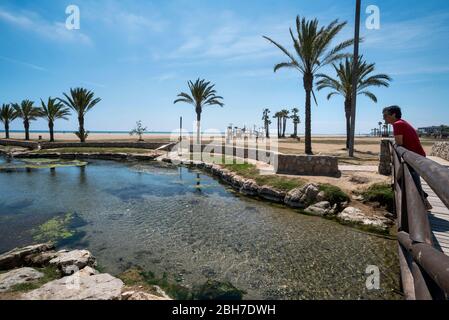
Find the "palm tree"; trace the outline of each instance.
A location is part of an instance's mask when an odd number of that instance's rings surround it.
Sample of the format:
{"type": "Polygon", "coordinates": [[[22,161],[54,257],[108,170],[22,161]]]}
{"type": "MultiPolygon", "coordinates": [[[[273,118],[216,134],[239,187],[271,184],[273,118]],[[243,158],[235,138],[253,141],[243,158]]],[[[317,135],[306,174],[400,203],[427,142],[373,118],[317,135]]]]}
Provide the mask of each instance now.
{"type": "Polygon", "coordinates": [[[285,109],[284,109],[281,111],[282,115],[282,120],[283,124],[282,129],[282,136],[283,138],[287,137],[285,135],[287,124],[287,119],[289,119],[289,111],[285,109]]]}
{"type": "Polygon", "coordinates": [[[264,121],[264,125],[266,133],[266,138],[270,139],[269,130],[269,125],[271,124],[270,115],[269,117],[270,111],[268,108],[263,111],[263,116],[262,120],[264,121]]]}
{"type": "Polygon", "coordinates": [[[76,134],[82,143],[84,143],[89,133],[85,131],[84,124],[84,119],[86,114],[96,105],[101,101],[101,98],[94,98],[94,93],[84,88],[77,88],[73,89],[70,89],[70,95],[64,93],[66,100],[62,99],[57,99],[61,102],[68,107],[76,112],[78,116],[79,130],[76,134]]]}
{"type": "Polygon", "coordinates": [[[348,40],[341,43],[332,49],[328,49],[335,38],[345,26],[347,22],[339,23],[338,19],[331,23],[326,27],[319,28],[317,19],[311,20],[301,19],[297,15],[296,22],[297,39],[290,28],[290,34],[297,57],[292,54],[285,48],[273,40],[265,36],[263,37],[280,49],[287,57],[288,61],[277,64],[274,68],[274,72],[282,68],[289,68],[294,69],[302,75],[303,85],[306,93],[305,110],[305,150],[306,154],[312,154],[311,127],[311,97],[313,96],[316,104],[316,98],[313,91],[314,77],[317,71],[324,66],[331,64],[348,56],[348,54],[340,53],[345,49],[353,44],[354,40],[348,40]]]}
{"type": "MultiPolygon", "coordinates": [[[[320,79],[317,83],[317,89],[320,90],[327,88],[332,90],[327,97],[328,101],[333,95],[340,95],[344,97],[344,105],[346,120],[346,127],[347,137],[346,146],[349,150],[349,144],[351,125],[352,96],[353,74],[354,59],[351,57],[340,63],[338,66],[334,64],[333,66],[337,74],[337,78],[333,78],[327,75],[322,74],[316,75],[320,79]]],[[[375,68],[375,63],[369,64],[361,56],[358,60],[358,64],[357,69],[359,74],[358,79],[358,83],[357,94],[366,96],[375,103],[377,103],[377,97],[367,89],[370,87],[389,87],[389,83],[391,79],[387,74],[379,74],[373,75],[375,68]]]]}
{"type": "Polygon", "coordinates": [[[190,95],[186,93],[182,92],[178,95],[179,99],[175,100],[174,103],[183,102],[193,105],[195,107],[195,111],[197,115],[197,144],[201,144],[200,129],[201,115],[204,107],[210,105],[217,105],[223,108],[224,103],[219,100],[223,100],[223,97],[216,95],[216,90],[214,90],[215,85],[211,85],[211,83],[204,80],[197,79],[195,83],[191,81],[188,82],[189,89],[190,91],[190,95]]]}
{"type": "Polygon", "coordinates": [[[33,106],[35,102],[28,100],[23,100],[20,105],[16,103],[12,105],[15,110],[17,117],[23,119],[23,121],[25,132],[25,140],[30,140],[29,131],[30,126],[30,122],[37,119],[40,115],[39,110],[39,108],[33,106]]]}
{"type": "Polygon", "coordinates": [[[57,99],[52,99],[50,96],[46,105],[42,99],[41,100],[40,116],[47,119],[49,128],[50,136],[50,142],[54,142],[54,124],[55,120],[59,119],[68,120],[67,118],[70,114],[69,108],[65,107],[61,102],[57,101],[57,99]]]}
{"type": "Polygon", "coordinates": [[[8,139],[10,138],[9,133],[9,126],[10,122],[16,119],[17,115],[13,107],[12,108],[10,104],[3,104],[1,109],[0,110],[0,121],[4,123],[5,131],[5,138],[8,139]]]}
{"type": "Polygon", "coordinates": [[[282,116],[282,112],[276,112],[273,117],[277,119],[277,126],[278,138],[281,138],[282,136],[282,121],[281,121],[283,114],[282,116]]]}
{"type": "Polygon", "coordinates": [[[300,123],[300,117],[298,116],[299,110],[300,109],[294,108],[293,107],[292,112],[291,110],[292,114],[291,118],[293,122],[294,126],[294,132],[293,137],[296,138],[298,137],[298,126],[300,123]]]}

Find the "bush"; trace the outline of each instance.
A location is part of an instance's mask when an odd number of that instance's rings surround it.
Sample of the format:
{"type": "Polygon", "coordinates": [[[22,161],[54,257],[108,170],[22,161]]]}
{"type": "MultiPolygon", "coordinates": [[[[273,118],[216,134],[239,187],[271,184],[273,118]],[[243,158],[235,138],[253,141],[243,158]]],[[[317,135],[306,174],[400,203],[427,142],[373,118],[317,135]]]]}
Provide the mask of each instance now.
{"type": "Polygon", "coordinates": [[[326,201],[330,202],[332,206],[336,204],[344,203],[345,202],[349,202],[350,200],[349,196],[345,193],[338,187],[328,184],[323,184],[318,187],[320,191],[325,193],[325,201],[326,201]]]}
{"type": "Polygon", "coordinates": [[[383,206],[390,212],[394,212],[394,192],[391,186],[383,183],[378,183],[380,184],[375,184],[371,186],[366,190],[362,194],[363,199],[368,202],[378,202],[382,206],[383,206]]]}

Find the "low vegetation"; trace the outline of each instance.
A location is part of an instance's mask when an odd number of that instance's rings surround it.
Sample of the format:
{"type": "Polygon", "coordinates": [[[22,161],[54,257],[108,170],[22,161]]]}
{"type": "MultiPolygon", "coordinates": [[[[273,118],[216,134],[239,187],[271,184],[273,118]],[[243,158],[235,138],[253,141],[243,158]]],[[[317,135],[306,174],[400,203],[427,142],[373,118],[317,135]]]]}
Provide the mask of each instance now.
{"type": "Polygon", "coordinates": [[[260,175],[259,171],[255,165],[251,164],[227,164],[223,167],[245,178],[255,180],[259,186],[270,186],[281,191],[287,192],[304,185],[305,181],[298,178],[294,178],[280,177],[276,175],[260,175]]]}
{"type": "Polygon", "coordinates": [[[364,191],[361,194],[365,202],[378,202],[381,206],[385,207],[387,211],[392,212],[394,211],[394,192],[391,186],[387,184],[384,183],[374,184],[364,191]]]}
{"type": "Polygon", "coordinates": [[[333,205],[351,201],[348,195],[342,191],[339,187],[328,184],[323,184],[319,186],[319,190],[325,193],[325,201],[328,201],[333,205]]]}
{"type": "Polygon", "coordinates": [[[36,268],[35,267],[36,271],[43,273],[43,277],[35,281],[26,283],[19,284],[12,287],[9,291],[10,292],[14,292],[23,293],[39,288],[43,285],[49,282],[60,278],[60,274],[57,268],[52,266],[47,266],[49,267],[41,268],[36,268]]]}

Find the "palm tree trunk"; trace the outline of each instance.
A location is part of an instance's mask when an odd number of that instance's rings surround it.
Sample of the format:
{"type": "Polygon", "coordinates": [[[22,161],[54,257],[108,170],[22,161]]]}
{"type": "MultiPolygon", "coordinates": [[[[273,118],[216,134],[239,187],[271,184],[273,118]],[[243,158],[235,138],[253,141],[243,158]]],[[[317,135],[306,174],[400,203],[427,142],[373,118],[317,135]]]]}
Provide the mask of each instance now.
{"type": "Polygon", "coordinates": [[[25,140],[28,140],[26,141],[30,140],[29,131],[29,121],[27,120],[24,121],[25,135],[25,140]]]}
{"type": "Polygon", "coordinates": [[[9,139],[10,135],[9,137],[9,121],[5,121],[5,135],[6,139],[9,139]]]}
{"type": "Polygon", "coordinates": [[[200,145],[201,143],[201,128],[200,124],[201,120],[201,112],[198,112],[197,110],[197,144],[200,145]]]}
{"type": "Polygon", "coordinates": [[[313,155],[312,149],[311,132],[311,95],[313,87],[313,75],[306,75],[308,74],[304,75],[304,87],[306,92],[305,113],[305,153],[308,155],[313,155]]]}
{"type": "Polygon", "coordinates": [[[350,99],[346,99],[345,102],[345,108],[346,126],[346,148],[348,151],[350,147],[350,143],[351,125],[351,111],[352,103],[350,99]]]}
{"type": "Polygon", "coordinates": [[[284,117],[283,120],[283,138],[285,138],[286,127],[287,121],[286,117],[284,117]]]}
{"type": "Polygon", "coordinates": [[[49,126],[50,138],[50,142],[54,142],[54,125],[52,121],[49,121],[49,126]]]}
{"type": "Polygon", "coordinates": [[[78,118],[79,122],[79,134],[80,142],[83,143],[85,142],[85,138],[84,123],[84,118],[83,116],[79,116],[78,118]]]}
{"type": "Polygon", "coordinates": [[[265,125],[266,134],[266,138],[269,139],[270,138],[269,133],[269,127],[267,121],[265,125]]]}
{"type": "Polygon", "coordinates": [[[281,138],[281,124],[280,117],[277,118],[278,128],[278,138],[281,138]]]}
{"type": "Polygon", "coordinates": [[[294,136],[296,139],[297,135],[297,124],[295,121],[294,126],[294,136]]]}

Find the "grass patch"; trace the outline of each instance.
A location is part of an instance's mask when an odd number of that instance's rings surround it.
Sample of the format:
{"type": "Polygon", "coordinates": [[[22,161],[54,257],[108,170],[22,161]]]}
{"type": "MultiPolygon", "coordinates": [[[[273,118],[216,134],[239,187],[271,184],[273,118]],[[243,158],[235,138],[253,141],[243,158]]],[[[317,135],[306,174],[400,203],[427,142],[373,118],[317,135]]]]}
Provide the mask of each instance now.
{"type": "Polygon", "coordinates": [[[129,153],[142,154],[154,151],[149,149],[133,148],[120,148],[98,147],[72,147],[69,148],[45,149],[33,152],[37,154],[42,154],[51,153],[55,152],[64,154],[65,153],[122,153],[129,153]]]}
{"type": "Polygon", "coordinates": [[[275,175],[260,175],[259,171],[255,165],[251,164],[227,164],[223,167],[247,179],[254,179],[259,186],[270,186],[278,190],[287,192],[304,185],[306,181],[299,179],[283,177],[275,175]]]}
{"type": "Polygon", "coordinates": [[[378,183],[371,186],[366,190],[361,193],[361,194],[365,201],[370,202],[378,202],[382,206],[386,208],[388,212],[393,212],[394,208],[394,192],[391,186],[387,184],[382,183],[378,183]]]}
{"type": "Polygon", "coordinates": [[[349,196],[345,193],[338,187],[333,185],[327,184],[322,184],[320,185],[319,186],[319,190],[325,193],[325,201],[327,201],[331,203],[331,205],[340,204],[345,202],[349,202],[350,200],[349,196]]]}
{"type": "Polygon", "coordinates": [[[10,292],[16,292],[24,293],[39,288],[43,285],[49,282],[60,278],[60,274],[57,268],[52,266],[47,266],[49,267],[41,268],[35,268],[35,270],[44,274],[45,275],[41,278],[35,281],[26,283],[19,284],[12,287],[9,291],[10,292]]]}

